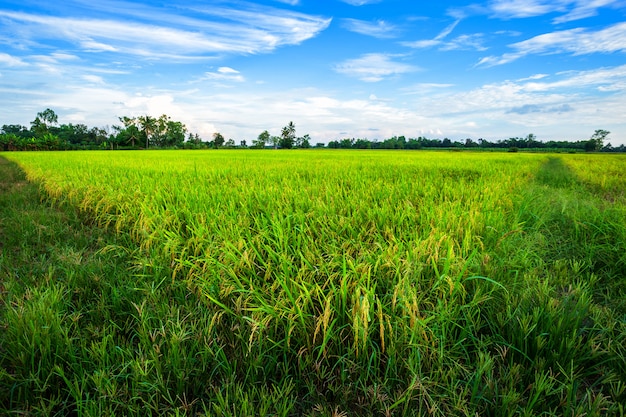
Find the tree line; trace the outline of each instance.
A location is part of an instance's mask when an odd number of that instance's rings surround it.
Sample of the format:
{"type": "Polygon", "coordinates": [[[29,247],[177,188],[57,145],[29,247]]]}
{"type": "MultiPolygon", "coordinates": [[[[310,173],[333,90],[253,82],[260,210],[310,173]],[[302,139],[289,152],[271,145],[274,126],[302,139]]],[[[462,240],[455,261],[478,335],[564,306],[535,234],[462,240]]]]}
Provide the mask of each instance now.
{"type": "Polygon", "coordinates": [[[148,115],[133,117],[123,116],[118,118],[120,123],[109,128],[88,127],[84,124],[59,124],[57,114],[50,108],[38,113],[29,127],[17,124],[3,125],[0,132],[0,150],[8,151],[29,150],[115,149],[146,149],[150,148],[173,149],[242,148],[264,149],[268,148],[279,149],[306,148],[363,149],[505,149],[509,151],[553,149],[557,150],[582,151],[626,152],[626,145],[615,147],[606,142],[610,132],[599,128],[588,140],[570,141],[539,141],[533,133],[524,138],[514,137],[493,142],[483,139],[474,140],[469,137],[463,141],[453,141],[447,138],[441,139],[432,139],[421,136],[414,138],[395,136],[381,141],[362,138],[347,138],[331,141],[326,144],[319,142],[313,145],[310,135],[297,136],[295,124],[291,121],[281,130],[279,135],[272,135],[266,129],[248,144],[245,139],[236,144],[235,139],[226,139],[219,131],[213,134],[211,140],[205,141],[196,133],[191,133],[182,122],[173,120],[168,116],[153,117],[148,115]]]}
{"type": "Polygon", "coordinates": [[[30,124],[30,128],[17,124],[3,125],[0,134],[0,149],[7,151],[16,150],[58,150],[81,149],[118,149],[122,148],[131,149],[155,147],[156,148],[172,148],[181,147],[187,141],[196,139],[197,135],[189,134],[185,125],[181,122],[172,120],[169,116],[163,115],[157,118],[152,116],[126,117],[119,117],[120,125],[115,125],[110,128],[89,127],[84,124],[59,124],[57,115],[51,108],[38,113],[36,117],[30,124]]]}
{"type": "Polygon", "coordinates": [[[513,152],[521,150],[544,150],[553,149],[558,150],[581,151],[626,152],[626,145],[614,147],[609,143],[605,143],[610,132],[599,128],[589,139],[576,141],[539,141],[534,134],[530,134],[524,138],[514,137],[493,142],[481,138],[475,141],[470,138],[460,141],[453,141],[447,138],[441,139],[432,139],[424,137],[410,138],[403,136],[394,136],[383,141],[349,138],[329,142],[327,146],[331,148],[356,149],[483,149],[503,149],[513,152]]]}

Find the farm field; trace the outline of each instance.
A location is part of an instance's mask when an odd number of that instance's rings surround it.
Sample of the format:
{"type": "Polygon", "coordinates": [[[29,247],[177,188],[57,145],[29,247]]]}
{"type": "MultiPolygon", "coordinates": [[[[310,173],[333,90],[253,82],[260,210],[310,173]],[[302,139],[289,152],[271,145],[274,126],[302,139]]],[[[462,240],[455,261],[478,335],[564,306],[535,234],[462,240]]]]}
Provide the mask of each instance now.
{"type": "Polygon", "coordinates": [[[499,416],[624,415],[626,400],[626,159],[623,155],[311,150],[307,151],[221,150],[215,151],[22,152],[0,154],[0,358],[0,412],[34,415],[414,416],[486,415],[499,416]]]}

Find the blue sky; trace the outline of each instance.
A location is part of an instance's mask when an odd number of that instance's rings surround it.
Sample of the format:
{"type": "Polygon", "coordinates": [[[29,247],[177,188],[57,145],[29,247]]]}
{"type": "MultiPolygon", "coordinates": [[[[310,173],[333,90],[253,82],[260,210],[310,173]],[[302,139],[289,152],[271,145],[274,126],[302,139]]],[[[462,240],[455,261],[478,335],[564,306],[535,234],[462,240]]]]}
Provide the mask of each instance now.
{"type": "Polygon", "coordinates": [[[0,0],[0,124],[17,123],[28,125],[38,112],[50,107],[58,113],[60,123],[83,123],[96,127],[119,124],[118,116],[168,115],[208,140],[214,132],[249,143],[266,129],[276,136],[289,121],[294,121],[298,135],[310,134],[313,143],[351,137],[383,140],[394,135],[438,137],[457,140],[485,138],[491,140],[534,134],[541,140],[586,140],[599,128],[611,131],[609,139],[613,145],[626,144],[626,0],[484,0],[452,1],[348,0],[184,1],[152,2],[113,0],[68,0],[61,2],[37,0],[0,0]]]}

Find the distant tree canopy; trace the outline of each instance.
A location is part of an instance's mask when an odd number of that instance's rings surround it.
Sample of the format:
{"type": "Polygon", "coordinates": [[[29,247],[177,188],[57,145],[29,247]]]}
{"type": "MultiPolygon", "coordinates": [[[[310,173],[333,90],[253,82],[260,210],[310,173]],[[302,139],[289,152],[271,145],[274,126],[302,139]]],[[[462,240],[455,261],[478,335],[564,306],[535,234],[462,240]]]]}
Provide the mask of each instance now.
{"type": "Polygon", "coordinates": [[[612,147],[610,143],[605,145],[603,144],[610,132],[602,130],[597,130],[590,140],[568,141],[539,141],[534,134],[530,134],[524,138],[516,137],[491,142],[482,138],[475,140],[468,138],[462,141],[453,141],[449,138],[439,139],[432,139],[421,136],[416,138],[407,138],[403,136],[394,136],[382,141],[359,138],[346,138],[339,140],[333,140],[328,143],[328,148],[354,149],[473,149],[532,150],[546,150],[581,151],[626,152],[626,146],[612,147]]]}
{"type": "MultiPolygon", "coordinates": [[[[84,124],[59,124],[58,115],[50,108],[38,113],[29,127],[17,124],[4,124],[0,131],[0,150],[8,151],[19,150],[121,149],[161,148],[166,149],[233,148],[248,148],[247,139],[227,139],[219,132],[213,133],[212,140],[204,142],[197,133],[190,133],[184,124],[164,114],[157,118],[149,115],[134,117],[123,116],[118,118],[121,124],[110,127],[89,127],[84,124]]],[[[469,138],[462,140],[441,139],[437,138],[395,136],[381,141],[364,138],[345,138],[338,140],[332,140],[326,144],[319,142],[315,143],[315,148],[368,149],[499,149],[514,151],[527,150],[544,150],[622,152],[626,152],[626,145],[615,147],[607,142],[610,131],[597,129],[588,140],[570,141],[539,141],[533,133],[523,138],[513,137],[492,142],[481,138],[476,140],[469,138]]],[[[312,138],[307,134],[297,137],[295,123],[291,121],[282,128],[279,135],[272,135],[267,129],[260,133],[249,148],[260,149],[271,147],[275,149],[306,148],[312,147],[312,138]]]]}
{"type": "Polygon", "coordinates": [[[0,134],[0,150],[104,149],[117,149],[121,148],[134,149],[141,147],[148,148],[162,148],[199,147],[202,142],[197,134],[189,134],[189,140],[185,143],[185,138],[188,132],[186,126],[181,122],[173,120],[168,115],[163,115],[157,118],[148,115],[136,117],[119,116],[120,125],[115,125],[111,127],[89,127],[84,124],[58,124],[58,116],[53,110],[47,109],[37,114],[34,120],[30,123],[31,127],[13,124],[9,125],[3,125],[0,134]]]}

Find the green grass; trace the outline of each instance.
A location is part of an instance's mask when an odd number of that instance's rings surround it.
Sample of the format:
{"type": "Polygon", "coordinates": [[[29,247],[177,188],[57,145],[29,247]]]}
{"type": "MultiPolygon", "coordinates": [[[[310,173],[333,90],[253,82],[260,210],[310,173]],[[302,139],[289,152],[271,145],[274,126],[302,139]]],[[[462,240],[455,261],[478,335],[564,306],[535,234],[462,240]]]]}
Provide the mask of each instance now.
{"type": "Polygon", "coordinates": [[[29,181],[16,165],[3,161],[0,187],[2,303],[0,309],[0,411],[37,415],[308,415],[312,416],[351,415],[623,415],[626,398],[626,306],[624,294],[626,271],[626,160],[621,156],[349,151],[179,151],[143,152],[8,153],[4,156],[19,163],[29,181]]]}

